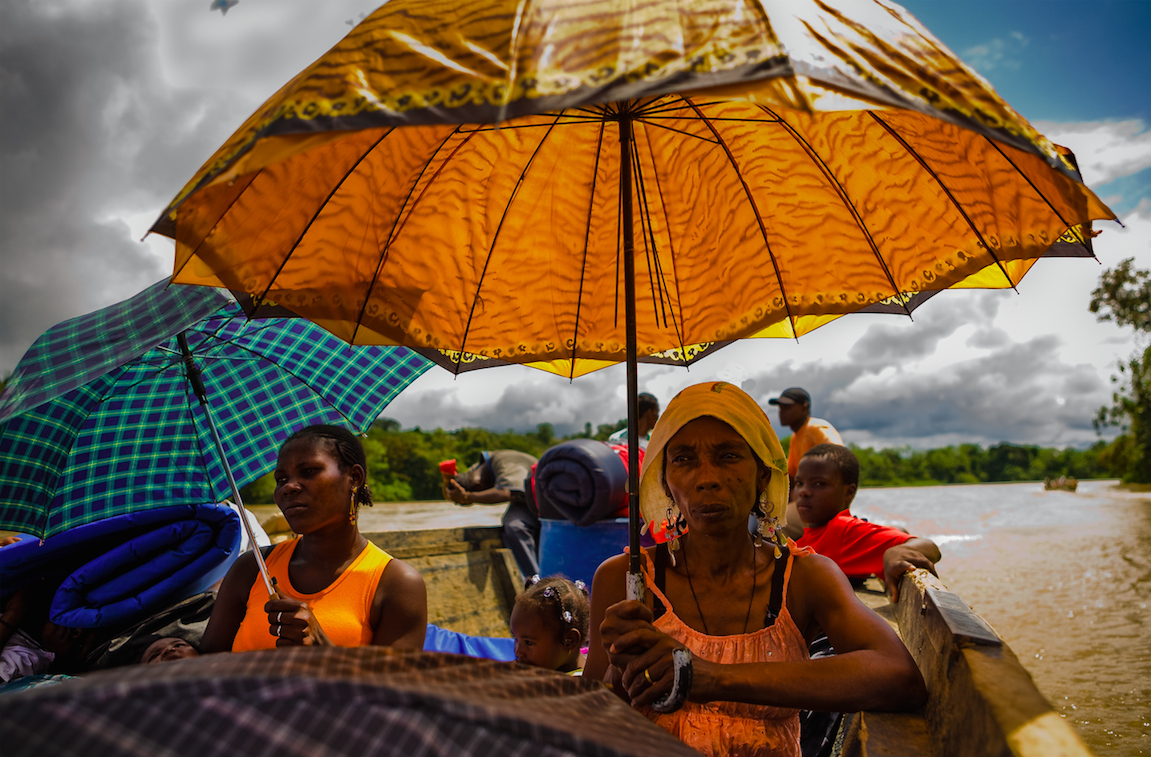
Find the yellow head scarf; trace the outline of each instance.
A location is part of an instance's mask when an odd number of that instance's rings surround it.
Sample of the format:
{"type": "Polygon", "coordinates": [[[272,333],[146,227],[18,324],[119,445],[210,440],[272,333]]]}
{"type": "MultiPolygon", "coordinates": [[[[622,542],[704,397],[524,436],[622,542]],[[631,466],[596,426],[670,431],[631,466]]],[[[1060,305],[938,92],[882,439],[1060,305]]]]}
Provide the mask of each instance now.
{"type": "Polygon", "coordinates": [[[658,522],[672,513],[671,521],[678,515],[677,508],[665,492],[661,479],[664,449],[673,436],[686,424],[700,417],[710,416],[726,422],[747,442],[760,461],[772,471],[766,493],[766,502],[761,497],[761,505],[766,514],[767,530],[778,544],[786,544],[786,538],[778,528],[785,518],[788,496],[787,462],[781,445],[765,412],[749,395],[733,384],[722,382],[709,382],[688,387],[679,393],[668,405],[656,424],[645,454],[640,483],[640,507],[645,523],[658,522]]]}

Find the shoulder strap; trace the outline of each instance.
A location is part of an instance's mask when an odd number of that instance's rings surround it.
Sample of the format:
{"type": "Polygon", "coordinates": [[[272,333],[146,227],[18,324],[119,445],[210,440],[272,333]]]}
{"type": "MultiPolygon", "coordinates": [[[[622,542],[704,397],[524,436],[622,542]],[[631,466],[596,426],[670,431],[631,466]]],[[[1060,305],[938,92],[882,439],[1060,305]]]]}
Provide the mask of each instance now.
{"type": "MultiPolygon", "coordinates": [[[[665,588],[666,582],[666,571],[668,556],[668,547],[666,543],[661,543],[657,545],[654,563],[654,583],[659,592],[666,594],[665,588]]],[[[663,604],[657,596],[653,596],[653,607],[654,619],[659,619],[667,611],[663,604]]]]}
{"type": "Polygon", "coordinates": [[[790,553],[788,547],[781,547],[780,557],[775,560],[769,604],[765,619],[765,627],[771,627],[781,612],[785,591],[785,581],[790,553]]]}

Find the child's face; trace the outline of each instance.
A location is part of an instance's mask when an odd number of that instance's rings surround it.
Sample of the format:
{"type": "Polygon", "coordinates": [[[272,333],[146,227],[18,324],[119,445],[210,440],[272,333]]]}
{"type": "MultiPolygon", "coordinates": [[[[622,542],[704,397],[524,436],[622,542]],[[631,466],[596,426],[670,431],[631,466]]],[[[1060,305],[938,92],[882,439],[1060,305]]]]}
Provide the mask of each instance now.
{"type": "Polygon", "coordinates": [[[518,662],[553,670],[559,669],[569,662],[573,654],[578,655],[578,649],[565,647],[559,629],[555,623],[547,623],[535,606],[516,604],[510,617],[510,628],[515,640],[515,654],[518,662]]]}
{"type": "Polygon", "coordinates": [[[848,508],[856,490],[856,485],[845,485],[838,467],[829,458],[806,456],[801,459],[794,481],[794,496],[797,512],[807,528],[823,526],[840,512],[848,508]]]}
{"type": "Polygon", "coordinates": [[[141,658],[141,664],[151,664],[199,656],[198,651],[184,640],[176,637],[164,637],[152,643],[145,651],[141,658]]]}

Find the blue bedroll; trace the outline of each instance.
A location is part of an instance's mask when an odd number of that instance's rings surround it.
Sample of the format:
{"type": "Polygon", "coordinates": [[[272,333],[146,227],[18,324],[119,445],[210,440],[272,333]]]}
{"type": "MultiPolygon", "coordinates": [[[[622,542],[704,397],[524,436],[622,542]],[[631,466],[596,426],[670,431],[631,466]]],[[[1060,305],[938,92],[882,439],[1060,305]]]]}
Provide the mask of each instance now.
{"type": "Polygon", "coordinates": [[[112,517],[81,526],[44,540],[28,539],[0,550],[0,587],[16,589],[42,576],[64,577],[51,602],[49,618],[58,625],[75,628],[116,627],[131,624],[171,604],[208,589],[221,578],[238,557],[241,540],[241,525],[236,512],[224,505],[207,504],[173,506],[112,517]]]}
{"type": "Polygon", "coordinates": [[[588,439],[575,439],[553,446],[544,453],[536,467],[535,480],[535,496],[541,517],[566,519],[579,526],[585,526],[615,515],[626,492],[628,472],[618,454],[606,443],[588,439]]]}
{"type": "Polygon", "coordinates": [[[508,638],[480,637],[471,636],[439,627],[428,623],[425,639],[424,652],[442,652],[501,661],[515,661],[514,639],[508,638]]]}
{"type": "Polygon", "coordinates": [[[597,522],[585,527],[579,527],[565,520],[541,519],[541,531],[539,548],[541,576],[561,575],[571,580],[583,580],[590,588],[596,570],[603,561],[613,556],[621,554],[628,543],[628,520],[623,518],[597,522]]]}

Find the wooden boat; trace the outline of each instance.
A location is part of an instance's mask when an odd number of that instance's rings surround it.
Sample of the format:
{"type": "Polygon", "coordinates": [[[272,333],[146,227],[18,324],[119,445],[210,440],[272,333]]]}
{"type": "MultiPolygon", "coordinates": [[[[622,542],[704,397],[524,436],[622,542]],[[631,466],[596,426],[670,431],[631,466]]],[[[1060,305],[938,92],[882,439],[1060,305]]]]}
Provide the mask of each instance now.
{"type": "MultiPolygon", "coordinates": [[[[992,627],[928,571],[919,570],[904,577],[899,605],[891,605],[876,582],[857,590],[857,596],[895,628],[919,666],[931,695],[924,709],[910,713],[861,712],[845,717],[836,754],[842,757],[906,757],[910,755],[972,757],[1081,757],[1093,754],[1036,687],[1030,675],[992,627]]],[[[498,527],[466,526],[440,529],[366,532],[367,537],[386,551],[416,567],[424,577],[429,594],[429,623],[471,635],[509,637],[508,616],[524,580],[509,551],[503,548],[498,527]]]]}
{"type": "Polygon", "coordinates": [[[1058,490],[1075,492],[1077,488],[1078,482],[1074,477],[1067,477],[1061,476],[1057,478],[1046,478],[1044,482],[1045,490],[1058,490]]]}

